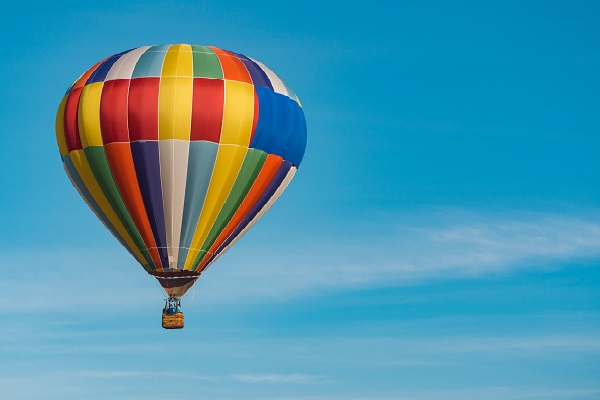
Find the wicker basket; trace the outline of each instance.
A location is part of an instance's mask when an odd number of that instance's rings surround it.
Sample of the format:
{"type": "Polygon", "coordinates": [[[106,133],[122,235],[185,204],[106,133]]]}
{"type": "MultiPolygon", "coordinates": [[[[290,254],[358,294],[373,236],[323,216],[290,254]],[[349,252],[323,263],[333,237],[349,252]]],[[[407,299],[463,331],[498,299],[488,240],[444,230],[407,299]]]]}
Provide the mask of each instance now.
{"type": "Polygon", "coordinates": [[[162,327],[166,329],[182,329],[184,326],[184,314],[181,312],[169,315],[170,314],[162,313],[162,327]]]}

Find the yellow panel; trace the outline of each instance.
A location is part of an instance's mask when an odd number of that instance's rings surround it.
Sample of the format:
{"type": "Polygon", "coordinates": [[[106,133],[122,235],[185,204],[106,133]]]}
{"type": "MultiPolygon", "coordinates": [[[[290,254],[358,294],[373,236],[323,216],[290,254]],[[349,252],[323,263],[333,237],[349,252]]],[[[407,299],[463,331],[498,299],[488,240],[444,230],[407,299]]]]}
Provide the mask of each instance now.
{"type": "Polygon", "coordinates": [[[220,144],[237,144],[243,146],[249,146],[254,114],[254,89],[252,85],[242,82],[226,80],[225,83],[225,100],[223,122],[220,144]]]}
{"type": "Polygon", "coordinates": [[[159,140],[177,139],[189,141],[190,137],[191,123],[191,115],[193,84],[193,78],[181,77],[164,77],[160,79],[159,98],[159,140]]]}
{"type": "Polygon", "coordinates": [[[97,82],[85,86],[82,91],[79,104],[78,113],[79,132],[83,148],[90,146],[102,146],[103,142],[101,134],[100,115],[100,103],[103,86],[103,82],[97,82]]]}
{"type": "Polygon", "coordinates": [[[68,94],[63,97],[63,98],[58,108],[55,126],[57,143],[59,148],[60,155],[64,157],[64,156],[68,155],[68,148],[66,144],[66,140],[64,130],[64,116],[65,106],[68,96],[68,94]]]}
{"type": "Polygon", "coordinates": [[[80,177],[88,190],[96,202],[112,224],[127,244],[133,251],[138,262],[144,266],[144,268],[148,268],[148,265],[140,251],[122,224],[107,200],[96,180],[83,150],[74,150],[69,154],[72,162],[80,177]]]}
{"type": "Polygon", "coordinates": [[[219,145],[214,168],[204,205],[197,225],[185,263],[184,269],[190,270],[193,262],[198,254],[202,243],[204,242],[230,192],[233,185],[236,179],[248,149],[246,147],[227,145],[219,145]]]}
{"type": "Polygon", "coordinates": [[[181,44],[177,45],[171,46],[167,52],[164,59],[161,77],[193,77],[193,71],[192,50],[191,45],[181,44]]]}

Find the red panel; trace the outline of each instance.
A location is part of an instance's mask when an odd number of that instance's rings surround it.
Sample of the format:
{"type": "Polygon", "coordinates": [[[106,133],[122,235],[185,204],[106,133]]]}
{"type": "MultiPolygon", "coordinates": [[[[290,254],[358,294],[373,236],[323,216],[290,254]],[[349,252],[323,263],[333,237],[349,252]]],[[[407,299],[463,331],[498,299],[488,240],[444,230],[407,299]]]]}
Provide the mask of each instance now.
{"type": "Polygon", "coordinates": [[[146,77],[144,78],[135,78],[130,81],[128,103],[129,131],[129,141],[152,140],[158,140],[158,112],[159,92],[160,78],[156,77],[146,77]]]}
{"type": "Polygon", "coordinates": [[[144,204],[139,186],[129,143],[120,143],[114,142],[104,146],[105,151],[112,174],[124,202],[154,262],[157,268],[161,268],[161,261],[153,235],[144,204]]]}
{"type": "Polygon", "coordinates": [[[128,125],[128,108],[127,104],[128,100],[129,79],[125,79],[105,81],[102,91],[100,105],[100,120],[103,143],[106,144],[114,142],[129,142],[128,125]]]}
{"type": "Polygon", "coordinates": [[[244,82],[252,84],[252,81],[249,73],[242,61],[238,57],[231,53],[221,49],[215,47],[209,46],[217,55],[221,64],[224,76],[224,79],[244,82]]]}
{"type": "Polygon", "coordinates": [[[71,90],[65,104],[64,123],[64,128],[66,143],[69,152],[73,150],[77,150],[82,149],[82,146],[79,134],[78,121],[78,107],[82,89],[81,87],[71,90]]]}
{"type": "Polygon", "coordinates": [[[64,118],[64,130],[67,148],[69,152],[73,150],[78,150],[82,148],[78,125],[78,107],[82,91],[86,81],[101,63],[102,62],[98,62],[87,71],[75,82],[71,88],[65,105],[64,118]]]}
{"type": "Polygon", "coordinates": [[[224,81],[219,79],[197,78],[193,78],[193,94],[190,141],[204,140],[212,142],[219,143],[221,132],[223,115],[224,99],[224,81]]]}

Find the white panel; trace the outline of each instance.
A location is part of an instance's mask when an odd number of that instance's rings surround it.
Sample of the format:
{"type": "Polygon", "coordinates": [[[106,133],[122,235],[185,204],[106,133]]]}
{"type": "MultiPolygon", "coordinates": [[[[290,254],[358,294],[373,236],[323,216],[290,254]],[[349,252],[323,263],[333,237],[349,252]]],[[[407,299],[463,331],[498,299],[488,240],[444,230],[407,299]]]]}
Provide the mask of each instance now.
{"type": "Polygon", "coordinates": [[[167,244],[169,260],[169,268],[176,268],[179,251],[182,220],[184,204],[190,142],[173,139],[159,141],[159,148],[161,175],[161,180],[163,192],[163,199],[165,218],[167,244]]]}
{"type": "Polygon", "coordinates": [[[218,258],[226,252],[261,218],[269,209],[281,195],[287,187],[294,176],[297,170],[295,167],[291,167],[283,181],[269,200],[257,214],[248,224],[238,235],[235,239],[220,252],[218,256],[213,259],[210,264],[205,267],[204,270],[208,269],[218,258]]]}
{"type": "Polygon", "coordinates": [[[282,94],[289,97],[289,94],[285,85],[279,77],[271,70],[263,64],[257,60],[251,59],[253,61],[263,70],[271,82],[272,85],[275,92],[282,94]]]}
{"type": "Polygon", "coordinates": [[[132,74],[136,64],[141,56],[150,46],[142,46],[144,47],[137,48],[127,53],[122,56],[114,63],[106,77],[105,81],[113,80],[118,79],[131,79],[132,74]]]}
{"type": "Polygon", "coordinates": [[[106,77],[104,81],[108,81],[117,79],[117,76],[124,62],[128,59],[129,55],[129,53],[128,53],[119,57],[119,59],[113,64],[106,77]]]}

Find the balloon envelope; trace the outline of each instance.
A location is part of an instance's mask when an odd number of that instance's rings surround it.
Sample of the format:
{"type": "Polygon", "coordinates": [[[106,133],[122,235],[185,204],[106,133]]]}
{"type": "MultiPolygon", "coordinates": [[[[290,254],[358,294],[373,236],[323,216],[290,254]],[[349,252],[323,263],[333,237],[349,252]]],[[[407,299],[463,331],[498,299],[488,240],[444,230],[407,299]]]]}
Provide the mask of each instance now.
{"type": "Polygon", "coordinates": [[[201,273],[243,235],[267,210],[287,186],[301,162],[306,144],[306,124],[300,102],[288,85],[262,63],[242,55],[214,47],[180,44],[140,47],[111,56],[94,65],[72,84],[61,101],[56,118],[57,141],[67,175],[89,207],[146,271],[156,277],[169,295],[182,296],[201,273]]]}

